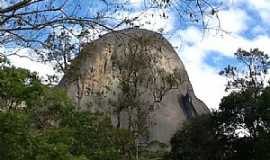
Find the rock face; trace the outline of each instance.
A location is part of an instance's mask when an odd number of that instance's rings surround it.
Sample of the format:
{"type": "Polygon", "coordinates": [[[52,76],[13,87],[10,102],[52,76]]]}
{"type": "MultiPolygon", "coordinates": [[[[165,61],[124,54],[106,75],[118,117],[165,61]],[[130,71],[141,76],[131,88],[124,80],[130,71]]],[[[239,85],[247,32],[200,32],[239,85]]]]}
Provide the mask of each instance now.
{"type": "Polygon", "coordinates": [[[111,114],[113,125],[116,127],[126,128],[136,132],[140,140],[149,144],[158,143],[169,144],[169,140],[184,121],[200,114],[209,113],[209,110],[203,102],[197,98],[194,93],[186,71],[183,64],[177,54],[167,40],[161,34],[146,30],[132,28],[109,33],[90,43],[85,46],[80,56],[73,61],[70,69],[64,76],[59,85],[65,88],[68,94],[73,100],[80,110],[90,110],[93,112],[105,112],[111,114]]]}

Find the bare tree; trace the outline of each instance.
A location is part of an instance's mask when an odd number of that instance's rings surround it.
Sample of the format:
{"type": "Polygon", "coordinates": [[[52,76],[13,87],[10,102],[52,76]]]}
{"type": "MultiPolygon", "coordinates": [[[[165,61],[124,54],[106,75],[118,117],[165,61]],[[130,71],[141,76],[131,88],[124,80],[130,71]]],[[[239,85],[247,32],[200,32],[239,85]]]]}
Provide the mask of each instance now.
{"type": "MultiPolygon", "coordinates": [[[[129,0],[95,0],[91,1],[79,0],[1,0],[2,3],[0,7],[0,47],[4,47],[7,52],[5,55],[18,55],[13,48],[30,48],[34,55],[37,54],[40,61],[52,61],[56,62],[56,69],[64,72],[66,66],[68,66],[68,58],[72,58],[79,54],[81,43],[80,39],[84,36],[88,36],[92,34],[87,31],[92,30],[96,30],[100,32],[105,31],[113,31],[119,28],[129,27],[135,24],[131,23],[140,17],[136,17],[126,18],[128,17],[117,18],[114,14],[122,11],[126,11],[130,12],[134,11],[129,0]],[[73,56],[67,55],[66,57],[65,53],[70,54],[66,46],[73,46],[75,47],[72,51],[73,56]],[[77,40],[67,42],[67,36],[71,36],[77,40]],[[65,33],[65,38],[61,40],[61,34],[65,33]],[[51,45],[62,44],[63,45],[57,47],[51,45]],[[74,53],[76,47],[78,53],[74,53]],[[56,43],[52,41],[56,39],[56,43]]],[[[142,12],[152,8],[160,9],[164,11],[160,16],[164,17],[168,16],[166,12],[173,10],[179,18],[181,22],[190,22],[198,24],[206,28],[208,16],[216,16],[217,14],[219,4],[211,0],[183,0],[179,1],[169,0],[143,0],[144,8],[142,12]]],[[[37,60],[30,56],[24,56],[33,60],[37,60]]]]}
{"type": "MultiPolygon", "coordinates": [[[[209,27],[208,24],[208,20],[209,20],[214,17],[218,19],[218,14],[217,14],[220,9],[222,5],[222,3],[214,0],[182,0],[178,1],[172,0],[144,0],[146,7],[158,8],[174,10],[176,13],[177,17],[180,21],[180,23],[184,23],[191,22],[195,23],[199,25],[204,29],[206,29],[209,27]]],[[[164,12],[162,16],[167,16],[165,12],[164,12]]]]}
{"type": "Polygon", "coordinates": [[[90,11],[94,9],[93,5],[95,4],[86,1],[76,0],[20,0],[22,1],[14,0],[3,1],[7,4],[2,6],[5,6],[0,8],[0,45],[7,47],[28,47],[34,49],[39,49],[47,45],[44,41],[59,27],[63,27],[69,30],[69,29],[94,28],[99,27],[103,29],[112,30],[112,27],[106,24],[105,20],[112,17],[107,17],[108,12],[114,12],[114,9],[121,8],[124,3],[116,2],[110,3],[104,0],[96,0],[96,3],[99,2],[100,10],[96,10],[94,13],[90,11]]]}

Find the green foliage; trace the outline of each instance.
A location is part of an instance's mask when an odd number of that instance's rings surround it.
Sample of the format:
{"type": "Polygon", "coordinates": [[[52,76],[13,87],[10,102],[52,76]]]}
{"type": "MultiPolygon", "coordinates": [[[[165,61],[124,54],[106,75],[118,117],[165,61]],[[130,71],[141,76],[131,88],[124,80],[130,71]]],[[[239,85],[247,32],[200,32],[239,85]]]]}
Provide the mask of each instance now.
{"type": "Polygon", "coordinates": [[[247,51],[239,48],[235,54],[235,56],[238,61],[239,62],[235,65],[229,65],[220,72],[220,74],[226,76],[228,79],[228,83],[226,89],[226,90],[231,89],[244,90],[248,88],[252,88],[258,90],[262,89],[264,87],[265,83],[265,77],[270,67],[270,61],[269,56],[262,51],[261,51],[257,48],[247,51]]]}
{"type": "Polygon", "coordinates": [[[110,119],[106,116],[100,113],[94,115],[87,112],[76,112],[71,114],[60,124],[64,127],[70,128],[74,131],[73,135],[74,139],[74,143],[72,149],[72,154],[79,155],[83,154],[94,159],[107,160],[120,159],[122,154],[125,152],[125,148],[132,144],[134,140],[131,134],[127,131],[123,129],[117,129],[112,126],[110,119]]]}
{"type": "Polygon", "coordinates": [[[230,65],[220,73],[228,78],[227,89],[233,89],[233,91],[227,96],[222,99],[219,110],[211,115],[198,117],[185,124],[183,128],[175,134],[171,141],[172,147],[169,157],[174,160],[178,159],[185,160],[190,160],[194,159],[201,160],[233,160],[237,159],[256,160],[266,160],[270,159],[270,91],[270,87],[264,87],[265,77],[270,66],[269,57],[265,54],[257,49],[253,49],[249,51],[239,49],[235,54],[239,63],[238,68],[230,65]]]}
{"type": "Polygon", "coordinates": [[[31,159],[36,160],[72,160],[79,157],[71,154],[69,150],[72,142],[71,130],[66,128],[56,128],[44,130],[35,130],[31,128],[32,120],[30,115],[22,112],[0,112],[0,122],[1,126],[0,131],[0,159],[19,160],[27,160],[31,159]]]}
{"type": "Polygon", "coordinates": [[[270,60],[268,55],[258,49],[252,49],[247,51],[240,49],[235,54],[237,59],[240,64],[240,69],[235,67],[225,70],[225,76],[231,76],[228,82],[230,88],[234,87],[238,89],[238,92],[233,92],[228,96],[223,98],[220,107],[220,111],[218,119],[223,131],[230,139],[231,148],[237,153],[232,154],[232,157],[236,159],[242,158],[247,159],[270,159],[269,149],[270,131],[270,108],[269,104],[270,94],[270,87],[265,88],[266,76],[270,67],[270,60]],[[243,76],[239,77],[240,72],[243,76]]]}
{"type": "Polygon", "coordinates": [[[176,160],[210,160],[208,159],[215,160],[221,160],[224,154],[226,154],[225,150],[225,146],[223,142],[225,139],[224,135],[218,133],[218,125],[215,120],[215,117],[211,115],[204,115],[193,119],[185,123],[182,129],[177,132],[171,140],[171,146],[172,148],[170,154],[167,156],[171,159],[176,160]]]}
{"type": "Polygon", "coordinates": [[[22,160],[31,159],[32,153],[33,151],[31,143],[31,139],[29,134],[30,122],[29,115],[25,114],[17,113],[4,113],[0,112],[0,126],[1,124],[0,131],[0,159],[18,160],[22,160]]]}
{"type": "Polygon", "coordinates": [[[269,104],[270,94],[270,87],[266,87],[260,97],[256,97],[248,90],[237,93],[235,92],[224,98],[221,103],[220,111],[212,113],[212,115],[205,115],[194,119],[184,124],[183,128],[177,132],[171,140],[172,149],[168,157],[175,160],[181,159],[182,160],[191,160],[195,159],[200,160],[233,160],[237,159],[258,160],[256,159],[265,160],[270,158],[269,150],[270,134],[270,108],[269,104]]]}
{"type": "Polygon", "coordinates": [[[266,87],[268,88],[263,89],[261,94],[256,96],[254,95],[254,91],[249,89],[238,93],[232,93],[228,96],[223,99],[220,106],[221,111],[218,118],[219,122],[224,133],[229,138],[232,149],[237,152],[232,155],[236,160],[244,156],[248,159],[260,159],[265,160],[270,158],[269,149],[270,134],[270,107],[269,103],[270,95],[270,87],[266,87]]]}
{"type": "Polygon", "coordinates": [[[134,143],[134,139],[132,135],[128,130],[113,128],[109,117],[100,113],[80,112],[76,111],[64,91],[58,88],[52,88],[46,85],[43,85],[36,75],[24,69],[17,68],[7,65],[3,65],[0,69],[0,98],[1,102],[0,123],[0,159],[17,160],[99,160],[117,160],[122,158],[131,159],[132,157],[130,151],[134,143]]]}
{"type": "Polygon", "coordinates": [[[22,106],[22,102],[28,102],[40,93],[42,89],[41,88],[41,83],[36,74],[37,73],[31,73],[27,70],[19,68],[12,67],[4,65],[2,65],[0,69],[0,105],[1,109],[16,109],[20,106],[22,106]]]}
{"type": "Polygon", "coordinates": [[[49,128],[47,127],[58,125],[59,121],[61,121],[65,116],[71,112],[73,112],[73,106],[71,102],[64,91],[58,88],[54,88],[45,87],[44,86],[42,92],[44,93],[38,96],[37,96],[26,103],[27,105],[27,111],[32,113],[34,120],[35,118],[35,123],[37,127],[44,128],[49,128]]]}

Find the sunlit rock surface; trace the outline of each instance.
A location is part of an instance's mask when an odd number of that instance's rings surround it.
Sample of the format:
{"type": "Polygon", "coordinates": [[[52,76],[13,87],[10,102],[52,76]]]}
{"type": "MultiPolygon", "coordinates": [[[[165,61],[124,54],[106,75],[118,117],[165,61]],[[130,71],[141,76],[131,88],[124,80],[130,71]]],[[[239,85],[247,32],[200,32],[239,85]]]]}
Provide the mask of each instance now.
{"type": "Polygon", "coordinates": [[[184,121],[200,114],[209,113],[209,110],[205,104],[196,97],[193,90],[186,71],[182,62],[173,48],[167,40],[161,35],[151,31],[133,28],[109,33],[90,43],[85,45],[80,56],[73,61],[70,69],[64,76],[59,85],[65,88],[69,95],[80,110],[90,110],[94,112],[105,112],[111,115],[114,126],[119,127],[128,128],[132,130],[137,130],[142,129],[147,130],[147,134],[141,132],[143,141],[149,144],[160,143],[169,144],[169,140],[184,121]]]}

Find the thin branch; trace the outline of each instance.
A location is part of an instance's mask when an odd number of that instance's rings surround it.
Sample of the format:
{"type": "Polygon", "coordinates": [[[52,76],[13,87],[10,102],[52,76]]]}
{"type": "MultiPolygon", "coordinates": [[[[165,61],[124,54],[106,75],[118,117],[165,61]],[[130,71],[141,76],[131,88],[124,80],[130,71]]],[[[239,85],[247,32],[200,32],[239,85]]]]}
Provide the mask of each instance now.
{"type": "Polygon", "coordinates": [[[21,8],[23,8],[29,5],[30,5],[32,0],[24,0],[22,1],[21,1],[17,3],[16,3],[13,5],[3,9],[0,9],[0,13],[5,13],[20,9],[21,8]]]}

